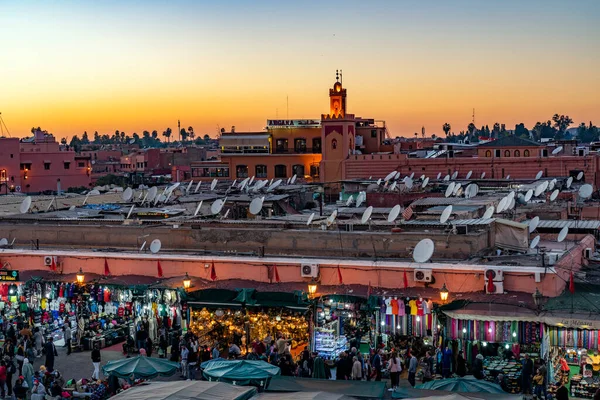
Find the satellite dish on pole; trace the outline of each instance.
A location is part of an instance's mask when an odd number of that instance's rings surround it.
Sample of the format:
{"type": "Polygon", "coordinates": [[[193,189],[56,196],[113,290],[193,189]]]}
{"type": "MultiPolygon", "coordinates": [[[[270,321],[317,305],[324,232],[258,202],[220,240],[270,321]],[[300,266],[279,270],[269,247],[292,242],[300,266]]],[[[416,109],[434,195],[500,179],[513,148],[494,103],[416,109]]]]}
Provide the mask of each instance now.
{"type": "Polygon", "coordinates": [[[405,185],[407,189],[411,190],[413,186],[413,182],[412,178],[408,177],[405,177],[404,182],[405,185]]]}
{"type": "Polygon", "coordinates": [[[540,240],[540,236],[538,235],[532,240],[529,247],[532,249],[534,249],[538,245],[540,240]]]}
{"type": "Polygon", "coordinates": [[[451,196],[454,191],[455,184],[453,183],[455,182],[450,182],[450,183],[447,188],[445,192],[445,197],[447,198],[451,196]]]}
{"type": "MultiPolygon", "coordinates": [[[[395,190],[397,186],[397,181],[395,181],[390,185],[389,190],[391,192],[395,190]]],[[[408,185],[406,185],[406,183],[405,184],[407,187],[408,189],[408,185]]]]}
{"type": "Polygon", "coordinates": [[[573,181],[573,177],[570,176],[567,180],[566,183],[566,187],[569,188],[570,188],[571,185],[573,181]]]}
{"type": "Polygon", "coordinates": [[[559,189],[555,189],[550,196],[550,201],[555,201],[559,194],[559,189]]]}
{"type": "Polygon", "coordinates": [[[380,177],[376,182],[377,186],[379,186],[380,185],[382,180],[381,179],[380,177]]]}
{"type": "Polygon", "coordinates": [[[394,179],[397,180],[399,179],[401,175],[400,171],[397,171],[395,175],[394,179]]]}
{"type": "Polygon", "coordinates": [[[559,233],[557,240],[557,242],[562,242],[567,237],[569,230],[568,226],[564,226],[559,233]]]}
{"type": "Polygon", "coordinates": [[[583,177],[583,172],[579,172],[576,178],[577,180],[578,181],[582,179],[583,177]]]}
{"type": "Polygon", "coordinates": [[[505,211],[505,210],[507,206],[507,198],[505,197],[503,197],[500,201],[497,207],[496,211],[499,213],[505,211]]]}
{"type": "Polygon", "coordinates": [[[440,223],[442,224],[446,223],[450,216],[453,208],[452,205],[448,205],[443,211],[440,217],[440,223]]]}
{"type": "Polygon", "coordinates": [[[540,170],[536,175],[535,179],[537,180],[541,179],[543,175],[543,171],[540,170]]]}
{"type": "Polygon", "coordinates": [[[369,206],[363,213],[361,220],[362,225],[363,224],[366,224],[369,220],[373,211],[373,207],[371,206],[369,206]]]}
{"type": "Polygon", "coordinates": [[[21,203],[19,209],[21,214],[24,214],[28,212],[31,206],[32,200],[33,199],[29,196],[27,196],[21,203]]]}
{"type": "Polygon", "coordinates": [[[350,195],[346,202],[346,205],[347,207],[351,205],[354,200],[353,197],[353,195],[350,195]]]}
{"type": "Polygon", "coordinates": [[[563,150],[563,146],[559,146],[557,147],[553,150],[551,154],[554,155],[558,154],[559,153],[563,150]]]}
{"type": "Polygon", "coordinates": [[[542,192],[546,192],[544,191],[548,190],[550,183],[549,181],[545,181],[541,184],[542,188],[542,192]]]}
{"type": "Polygon", "coordinates": [[[294,174],[291,179],[290,182],[292,184],[294,184],[297,178],[297,176],[298,175],[294,174]]]}
{"type": "Polygon", "coordinates": [[[588,184],[585,184],[581,186],[579,190],[579,196],[584,199],[586,199],[590,198],[593,192],[593,188],[592,185],[588,184]]]}
{"type": "Polygon", "coordinates": [[[134,205],[132,205],[127,215],[126,219],[129,219],[135,207],[135,203],[134,205]]]}
{"type": "Polygon", "coordinates": [[[467,179],[467,180],[471,178],[472,173],[473,173],[471,169],[467,174],[465,179],[467,179]]]}
{"type": "Polygon", "coordinates": [[[249,208],[249,212],[254,215],[258,215],[261,211],[263,206],[263,197],[259,197],[261,198],[256,198],[251,201],[249,208]]]}
{"type": "Polygon", "coordinates": [[[161,248],[161,242],[159,239],[155,239],[151,242],[150,247],[150,249],[151,253],[155,254],[159,252],[161,248]]]}
{"type": "Polygon", "coordinates": [[[453,195],[457,195],[459,191],[461,188],[462,184],[460,182],[456,182],[454,186],[454,188],[452,192],[453,195]]]}
{"type": "Polygon", "coordinates": [[[396,173],[396,171],[394,171],[390,172],[384,179],[384,182],[386,182],[390,180],[395,177],[396,173]]]}
{"type": "Polygon", "coordinates": [[[486,175],[486,173],[484,172],[482,172],[481,177],[480,179],[484,179],[486,175]]]}
{"type": "Polygon", "coordinates": [[[413,180],[414,178],[415,173],[413,171],[410,175],[410,179],[413,180]]]}
{"type": "Polygon", "coordinates": [[[200,188],[202,181],[198,181],[198,183],[195,188],[194,191],[194,193],[197,193],[200,188]]]}
{"type": "Polygon", "coordinates": [[[543,193],[543,184],[539,184],[539,185],[535,187],[534,194],[536,197],[543,193]]]}
{"type": "Polygon", "coordinates": [[[155,199],[157,195],[158,189],[155,185],[154,187],[151,187],[148,191],[147,199],[148,203],[149,203],[155,199]]]}
{"type": "Polygon", "coordinates": [[[267,188],[267,192],[270,192],[277,188],[282,182],[282,179],[278,179],[278,180],[274,182],[267,188]]]}
{"type": "Polygon", "coordinates": [[[2,238],[1,240],[0,238],[0,246],[7,246],[8,244],[8,240],[6,238],[2,238]]]}
{"type": "Polygon", "coordinates": [[[530,189],[526,192],[524,199],[525,202],[529,202],[531,198],[533,195],[533,191],[534,190],[530,189]]]}
{"type": "Polygon", "coordinates": [[[390,223],[394,222],[398,217],[400,213],[401,209],[401,206],[399,205],[395,205],[391,210],[388,216],[387,221],[390,223]]]}
{"type": "Polygon", "coordinates": [[[441,176],[441,172],[438,172],[436,179],[437,180],[439,180],[441,176]]]}
{"type": "Polygon", "coordinates": [[[452,180],[455,180],[458,176],[458,171],[454,171],[454,172],[451,177],[452,180]]]}
{"type": "Polygon", "coordinates": [[[450,175],[448,174],[444,177],[443,181],[446,182],[450,181],[450,175]]]}
{"type": "Polygon", "coordinates": [[[511,175],[510,174],[506,176],[506,180],[510,180],[511,175]]]}
{"type": "Polygon", "coordinates": [[[354,205],[358,208],[366,199],[366,195],[365,192],[360,192],[357,197],[356,201],[356,205],[354,205]]]}
{"type": "Polygon", "coordinates": [[[309,226],[312,222],[314,218],[315,215],[314,211],[309,217],[306,225],[309,226]]]}
{"type": "Polygon", "coordinates": [[[211,206],[211,213],[214,215],[219,214],[222,209],[225,203],[225,200],[223,199],[216,199],[211,206]]]}
{"type": "Polygon", "coordinates": [[[218,183],[218,180],[217,179],[213,179],[213,181],[211,183],[210,187],[210,191],[214,191],[218,183]]]}
{"type": "Polygon", "coordinates": [[[487,208],[482,218],[487,219],[492,218],[493,215],[495,210],[494,207],[495,206],[491,206],[487,208]]]}
{"type": "Polygon", "coordinates": [[[204,201],[200,201],[200,202],[197,207],[195,211],[193,216],[196,217],[200,210],[202,206],[203,202],[204,201]]]}
{"type": "Polygon", "coordinates": [[[327,226],[331,226],[334,222],[336,218],[338,213],[337,210],[334,210],[331,215],[327,218],[326,222],[327,226]]]}
{"type": "Polygon", "coordinates": [[[433,254],[435,247],[434,243],[431,239],[427,238],[420,241],[415,247],[413,251],[413,258],[415,262],[420,263],[424,263],[430,260],[430,259],[433,254]]]}
{"type": "Polygon", "coordinates": [[[529,222],[528,226],[528,230],[530,234],[535,231],[535,230],[539,224],[540,219],[538,218],[540,217],[536,216],[529,222]]]}
{"type": "Polygon", "coordinates": [[[122,192],[122,199],[125,203],[126,202],[130,201],[133,196],[133,192],[132,188],[128,187],[122,192]]]}
{"type": "Polygon", "coordinates": [[[426,187],[429,182],[429,178],[427,176],[423,181],[421,186],[422,188],[426,187]]]}

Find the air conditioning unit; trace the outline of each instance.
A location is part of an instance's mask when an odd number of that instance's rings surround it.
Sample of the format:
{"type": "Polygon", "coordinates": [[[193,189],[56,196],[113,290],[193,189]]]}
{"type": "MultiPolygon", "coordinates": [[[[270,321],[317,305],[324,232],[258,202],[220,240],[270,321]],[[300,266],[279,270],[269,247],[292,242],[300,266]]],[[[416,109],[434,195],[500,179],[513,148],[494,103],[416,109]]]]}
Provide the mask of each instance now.
{"type": "Polygon", "coordinates": [[[56,266],[57,261],[57,257],[55,256],[44,256],[44,266],[48,267],[52,266],[53,260],[56,266]]]}
{"type": "Polygon", "coordinates": [[[499,269],[489,269],[485,271],[485,281],[487,282],[490,278],[495,282],[502,282],[503,280],[503,271],[499,269]]]}
{"type": "Polygon", "coordinates": [[[504,293],[504,289],[503,282],[493,282],[493,291],[489,291],[488,289],[488,285],[486,283],[485,288],[486,294],[502,294],[504,293]]]}
{"type": "Polygon", "coordinates": [[[593,253],[593,249],[591,248],[585,248],[584,253],[584,257],[588,259],[590,259],[591,258],[593,253]]]}
{"type": "Polygon", "coordinates": [[[563,253],[548,252],[546,254],[548,258],[547,264],[550,266],[554,265],[558,260],[562,254],[563,253]]]}
{"type": "Polygon", "coordinates": [[[417,282],[421,282],[430,283],[432,280],[432,270],[426,269],[416,269],[414,272],[414,281],[417,282]]]}
{"type": "Polygon", "coordinates": [[[302,264],[301,267],[301,277],[306,278],[314,278],[318,277],[319,271],[319,266],[316,264],[302,264]]]}

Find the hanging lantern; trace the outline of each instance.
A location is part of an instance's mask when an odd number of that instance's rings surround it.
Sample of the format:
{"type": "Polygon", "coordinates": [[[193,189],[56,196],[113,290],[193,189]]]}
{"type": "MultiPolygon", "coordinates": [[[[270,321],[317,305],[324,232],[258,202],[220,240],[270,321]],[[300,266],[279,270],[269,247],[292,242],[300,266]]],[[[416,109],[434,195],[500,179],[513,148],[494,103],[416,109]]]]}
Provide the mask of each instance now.
{"type": "Polygon", "coordinates": [[[449,293],[448,289],[446,287],[445,282],[440,290],[440,297],[443,302],[447,301],[449,293]]]}
{"type": "Polygon", "coordinates": [[[85,280],[85,276],[82,270],[82,268],[81,267],[79,271],[76,275],[76,280],[79,285],[80,285],[84,284],[85,280]]]}
{"type": "Polygon", "coordinates": [[[308,292],[311,298],[317,291],[317,286],[316,282],[312,282],[308,284],[308,292]]]}
{"type": "Polygon", "coordinates": [[[188,290],[191,286],[191,279],[189,277],[188,273],[186,272],[183,282],[184,289],[188,290]]]}

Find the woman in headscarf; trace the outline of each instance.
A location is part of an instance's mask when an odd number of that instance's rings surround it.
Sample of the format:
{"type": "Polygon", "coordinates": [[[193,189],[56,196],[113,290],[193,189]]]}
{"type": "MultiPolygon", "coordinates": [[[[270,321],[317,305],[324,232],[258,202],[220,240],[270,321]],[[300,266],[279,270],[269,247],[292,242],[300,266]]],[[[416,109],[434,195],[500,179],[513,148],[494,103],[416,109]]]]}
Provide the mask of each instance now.
{"type": "Polygon", "coordinates": [[[34,370],[28,358],[25,358],[23,361],[22,374],[20,374],[24,377],[25,381],[30,389],[30,391],[33,386],[33,380],[34,370]]]}

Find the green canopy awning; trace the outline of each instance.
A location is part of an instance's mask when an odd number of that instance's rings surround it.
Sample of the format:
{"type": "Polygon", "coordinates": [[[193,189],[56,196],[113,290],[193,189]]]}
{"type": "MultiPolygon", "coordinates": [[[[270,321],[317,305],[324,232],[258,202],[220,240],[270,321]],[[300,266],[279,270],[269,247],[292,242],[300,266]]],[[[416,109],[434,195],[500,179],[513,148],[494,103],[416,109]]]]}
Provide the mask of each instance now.
{"type": "Polygon", "coordinates": [[[190,399],[211,400],[246,400],[251,398],[257,393],[256,388],[250,387],[236,386],[225,383],[200,381],[176,381],[174,382],[155,382],[139,385],[126,390],[111,398],[115,400],[186,400],[190,399]]]}
{"type": "Polygon", "coordinates": [[[295,378],[284,376],[274,376],[266,389],[267,392],[329,392],[353,397],[362,398],[381,399],[384,395],[386,386],[385,382],[378,382],[335,380],[295,378]]]}
{"type": "Polygon", "coordinates": [[[238,294],[234,300],[241,303],[248,305],[253,305],[257,302],[256,301],[253,296],[256,291],[255,289],[250,289],[246,288],[244,289],[240,289],[238,290],[238,294]]]}
{"type": "Polygon", "coordinates": [[[454,378],[439,380],[435,380],[416,386],[415,389],[441,390],[453,392],[470,393],[490,393],[503,394],[505,393],[499,384],[494,383],[483,380],[479,380],[472,377],[466,377],[464,378],[454,378]]]}
{"type": "Polygon", "coordinates": [[[271,377],[275,376],[280,374],[280,368],[272,365],[264,361],[240,360],[217,360],[208,362],[202,372],[204,377],[210,381],[215,381],[232,383],[235,385],[246,385],[265,386],[271,377]]]}
{"type": "Polygon", "coordinates": [[[121,378],[129,378],[132,376],[135,378],[153,378],[157,376],[170,376],[174,374],[180,365],[179,363],[169,361],[165,359],[142,356],[131,358],[127,358],[109,362],[102,368],[104,375],[114,375],[121,378]]]}
{"type": "Polygon", "coordinates": [[[522,399],[522,395],[515,395],[507,393],[467,393],[433,390],[410,388],[397,388],[392,394],[392,398],[397,399],[401,399],[412,400],[416,399],[433,400],[518,400],[522,399]]]}

